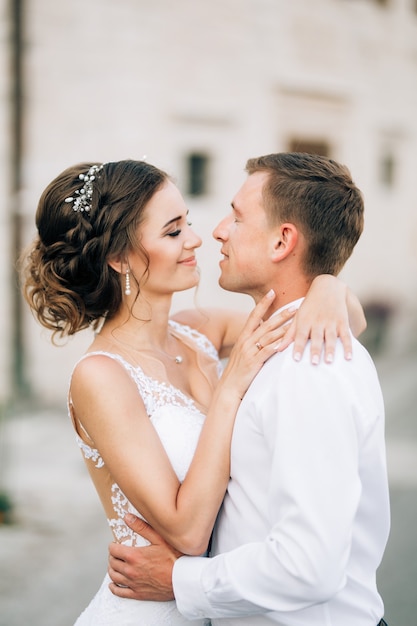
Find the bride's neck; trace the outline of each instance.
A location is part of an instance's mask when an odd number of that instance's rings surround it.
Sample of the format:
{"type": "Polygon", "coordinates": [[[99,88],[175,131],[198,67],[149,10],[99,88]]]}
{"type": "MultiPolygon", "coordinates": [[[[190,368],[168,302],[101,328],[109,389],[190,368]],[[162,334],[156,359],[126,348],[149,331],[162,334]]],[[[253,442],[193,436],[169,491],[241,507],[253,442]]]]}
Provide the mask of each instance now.
{"type": "Polygon", "coordinates": [[[165,307],[152,307],[152,310],[144,311],[142,306],[142,311],[135,310],[129,311],[125,309],[111,319],[104,322],[100,332],[101,336],[122,341],[128,340],[131,346],[138,350],[151,347],[158,347],[162,349],[166,347],[169,340],[169,308],[165,307]]]}

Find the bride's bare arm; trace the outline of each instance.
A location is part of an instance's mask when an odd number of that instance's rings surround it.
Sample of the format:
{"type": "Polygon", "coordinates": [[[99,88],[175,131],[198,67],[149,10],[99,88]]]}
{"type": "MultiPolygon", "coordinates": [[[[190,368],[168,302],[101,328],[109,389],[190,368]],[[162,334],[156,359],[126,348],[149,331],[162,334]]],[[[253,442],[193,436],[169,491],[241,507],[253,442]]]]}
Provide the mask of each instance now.
{"type": "Polygon", "coordinates": [[[102,355],[93,355],[79,363],[72,378],[71,395],[76,417],[90,436],[114,479],[134,506],[170,544],[187,554],[200,554],[206,549],[213,525],[225,492],[229,476],[230,443],[235,415],[246,389],[265,361],[273,354],[283,332],[279,326],[292,315],[286,312],[260,324],[261,320],[272,301],[273,295],[262,300],[252,313],[233,350],[209,408],[196,452],[184,482],[180,485],[156,432],[149,419],[135,383],[119,363],[102,355]],[[258,341],[264,347],[260,350],[255,346],[258,341]]]}
{"type": "MultiPolygon", "coordinates": [[[[362,307],[358,299],[340,279],[330,275],[320,275],[314,279],[302,305],[281,345],[281,350],[294,342],[293,352],[296,359],[304,352],[308,340],[311,339],[310,353],[312,362],[317,362],[324,356],[326,362],[332,362],[337,336],[343,342],[345,358],[350,358],[352,350],[351,331],[356,338],[366,327],[366,322],[362,307]]],[[[241,331],[248,315],[239,311],[223,309],[191,309],[179,312],[173,317],[178,321],[196,328],[210,339],[218,350],[221,358],[228,356],[241,331]]]]}
{"type": "Polygon", "coordinates": [[[331,275],[320,275],[313,280],[307,296],[302,304],[279,347],[279,351],[283,350],[294,341],[293,353],[296,360],[300,359],[308,340],[311,340],[310,354],[312,362],[318,364],[324,352],[324,360],[328,363],[332,362],[337,338],[341,338],[344,348],[345,358],[350,359],[352,355],[352,349],[351,332],[356,338],[366,327],[366,320],[360,301],[343,282],[331,275]]]}

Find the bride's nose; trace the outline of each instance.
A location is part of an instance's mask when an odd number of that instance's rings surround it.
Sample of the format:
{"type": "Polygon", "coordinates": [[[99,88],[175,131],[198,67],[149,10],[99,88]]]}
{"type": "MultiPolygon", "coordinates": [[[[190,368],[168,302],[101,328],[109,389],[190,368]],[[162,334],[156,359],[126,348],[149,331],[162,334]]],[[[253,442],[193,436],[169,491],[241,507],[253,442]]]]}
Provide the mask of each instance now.
{"type": "Polygon", "coordinates": [[[188,227],[189,229],[187,237],[185,242],[184,245],[187,249],[191,249],[200,247],[202,244],[202,240],[200,236],[196,234],[194,230],[190,227],[188,227]]]}

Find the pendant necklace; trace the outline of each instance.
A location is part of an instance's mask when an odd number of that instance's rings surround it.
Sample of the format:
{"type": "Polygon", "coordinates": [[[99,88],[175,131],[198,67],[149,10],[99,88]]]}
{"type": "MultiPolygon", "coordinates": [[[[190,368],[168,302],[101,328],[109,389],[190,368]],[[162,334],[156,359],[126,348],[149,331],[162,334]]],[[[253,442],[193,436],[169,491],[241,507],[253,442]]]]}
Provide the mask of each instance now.
{"type": "MultiPolygon", "coordinates": [[[[154,352],[155,351],[165,355],[167,357],[178,365],[179,365],[183,363],[183,357],[179,354],[178,354],[174,356],[170,354],[164,350],[157,348],[149,349],[145,348],[141,350],[144,351],[154,352]]],[[[174,335],[170,334],[169,332],[170,336],[171,336],[175,339],[174,335]]]]}
{"type": "MultiPolygon", "coordinates": [[[[174,362],[178,365],[182,364],[184,360],[182,355],[178,354],[174,356],[170,354],[164,350],[157,348],[145,348],[139,349],[135,348],[130,344],[123,341],[119,339],[112,334],[112,338],[117,342],[128,347],[129,349],[139,353],[142,352],[158,352],[164,355],[174,362]]],[[[170,333],[169,334],[175,339],[175,336],[170,333]]],[[[123,332],[122,330],[118,332],[123,332]]]]}

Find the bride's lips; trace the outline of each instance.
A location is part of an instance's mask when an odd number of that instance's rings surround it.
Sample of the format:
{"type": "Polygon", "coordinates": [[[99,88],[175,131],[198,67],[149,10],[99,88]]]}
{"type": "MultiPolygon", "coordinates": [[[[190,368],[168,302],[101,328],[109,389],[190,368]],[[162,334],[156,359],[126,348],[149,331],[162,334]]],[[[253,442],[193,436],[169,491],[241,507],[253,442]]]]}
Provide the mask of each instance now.
{"type": "Polygon", "coordinates": [[[191,256],[178,262],[181,264],[189,266],[194,266],[197,264],[196,257],[194,256],[191,256]]]}

